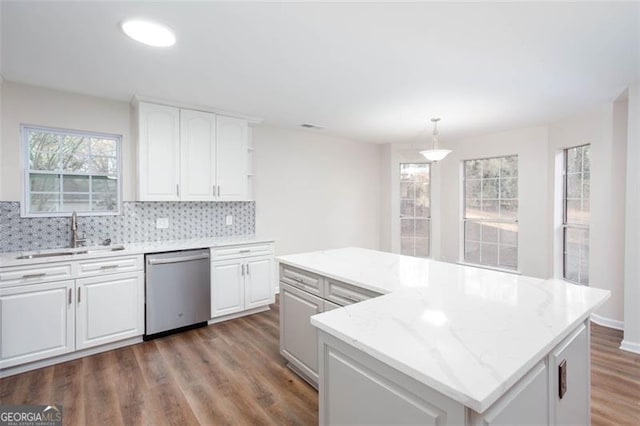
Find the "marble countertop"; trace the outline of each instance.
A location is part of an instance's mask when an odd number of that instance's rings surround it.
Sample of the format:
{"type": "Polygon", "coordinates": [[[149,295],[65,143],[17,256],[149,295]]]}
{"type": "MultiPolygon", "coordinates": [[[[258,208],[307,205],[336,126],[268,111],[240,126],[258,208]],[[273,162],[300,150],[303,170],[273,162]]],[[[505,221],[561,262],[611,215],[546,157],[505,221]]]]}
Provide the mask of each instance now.
{"type": "Polygon", "coordinates": [[[27,254],[44,253],[61,251],[78,252],[87,250],[87,247],[80,247],[76,249],[65,248],[35,251],[12,252],[0,253],[0,267],[15,266],[22,266],[34,264],[41,264],[98,258],[138,254],[142,254],[202,248],[229,246],[243,244],[275,242],[273,239],[254,235],[245,235],[243,236],[198,238],[166,241],[144,242],[122,244],[125,249],[114,251],[99,251],[83,254],[72,254],[60,256],[44,257],[25,259],[18,259],[18,257],[27,254]]]}
{"type": "Polygon", "coordinates": [[[310,321],[313,325],[426,385],[479,412],[483,412],[608,298],[609,291],[571,284],[557,279],[547,280],[471,267],[356,248],[346,248],[278,257],[280,262],[384,294],[376,298],[313,316],[310,321]]]}

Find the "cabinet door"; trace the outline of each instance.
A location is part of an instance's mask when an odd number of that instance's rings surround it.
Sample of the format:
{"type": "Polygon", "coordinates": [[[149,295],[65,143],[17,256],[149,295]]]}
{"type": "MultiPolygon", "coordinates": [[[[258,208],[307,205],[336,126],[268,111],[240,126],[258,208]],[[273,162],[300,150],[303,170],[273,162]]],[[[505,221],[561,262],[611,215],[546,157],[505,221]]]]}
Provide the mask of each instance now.
{"type": "Polygon", "coordinates": [[[72,302],[74,282],[69,280],[56,282],[0,289],[0,368],[5,368],[63,354],[74,351],[74,320],[75,308],[72,302]]]}
{"type": "Polygon", "coordinates": [[[144,272],[134,272],[119,274],[108,274],[91,278],[76,280],[76,345],[77,349],[87,348],[142,335],[144,331],[144,272]]]}
{"type": "Polygon", "coordinates": [[[174,201],[179,200],[180,147],[179,132],[179,108],[143,103],[139,103],[138,108],[138,197],[139,201],[174,201]]]}
{"type": "Polygon", "coordinates": [[[310,317],[322,312],[323,299],[297,289],[287,284],[281,283],[280,304],[280,348],[282,355],[286,358],[299,370],[317,385],[318,379],[318,330],[310,324],[310,317]]]}
{"type": "Polygon", "coordinates": [[[246,120],[226,117],[222,116],[217,116],[217,184],[219,188],[219,199],[231,201],[236,200],[247,200],[248,178],[247,170],[248,156],[248,124],[246,120]]]}
{"type": "Polygon", "coordinates": [[[263,257],[247,258],[245,265],[245,309],[249,309],[270,304],[275,302],[274,287],[274,261],[272,256],[261,256],[263,257]]]}
{"type": "Polygon", "coordinates": [[[181,178],[180,183],[180,198],[184,201],[212,201],[216,195],[215,191],[216,147],[216,116],[211,113],[181,109],[180,114],[180,148],[181,152],[180,161],[181,178]]]}
{"type": "Polygon", "coordinates": [[[555,424],[590,424],[590,378],[589,355],[589,339],[587,327],[582,323],[568,338],[555,348],[550,355],[551,377],[552,412],[555,419],[555,424]],[[561,393],[561,381],[566,385],[561,393]],[[564,374],[560,373],[564,370],[564,374]]]}
{"type": "Polygon", "coordinates": [[[244,310],[244,278],[242,274],[243,266],[243,259],[226,260],[211,263],[211,317],[213,318],[238,312],[244,310]]]}

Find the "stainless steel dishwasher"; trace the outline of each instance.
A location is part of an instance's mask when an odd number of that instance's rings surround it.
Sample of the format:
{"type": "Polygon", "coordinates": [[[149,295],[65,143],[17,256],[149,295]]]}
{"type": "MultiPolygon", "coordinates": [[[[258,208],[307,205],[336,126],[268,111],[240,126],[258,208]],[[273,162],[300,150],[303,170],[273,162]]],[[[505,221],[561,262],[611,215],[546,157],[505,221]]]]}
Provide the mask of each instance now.
{"type": "Polygon", "coordinates": [[[145,287],[146,291],[146,317],[145,340],[190,328],[205,325],[210,317],[210,258],[208,249],[201,249],[145,255],[146,277],[145,287]]]}

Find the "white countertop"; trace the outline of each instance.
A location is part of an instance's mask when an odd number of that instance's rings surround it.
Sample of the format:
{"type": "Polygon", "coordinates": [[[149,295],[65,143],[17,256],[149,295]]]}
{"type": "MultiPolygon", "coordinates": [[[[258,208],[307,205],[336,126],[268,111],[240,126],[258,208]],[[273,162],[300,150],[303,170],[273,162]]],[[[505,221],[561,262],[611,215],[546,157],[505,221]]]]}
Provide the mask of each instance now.
{"type": "Polygon", "coordinates": [[[80,247],[76,249],[68,249],[64,248],[47,250],[15,252],[0,253],[0,267],[29,265],[34,264],[40,264],[97,258],[171,251],[202,248],[218,247],[244,244],[273,242],[273,239],[254,235],[246,235],[242,236],[198,238],[178,240],[132,243],[123,244],[124,250],[87,253],[88,254],[74,254],[61,256],[43,257],[27,259],[17,259],[20,255],[28,254],[54,252],[63,250],[66,251],[82,251],[88,249],[85,247],[80,247]]]}
{"type": "Polygon", "coordinates": [[[356,248],[346,248],[278,257],[280,262],[378,292],[389,294],[314,316],[310,319],[313,325],[426,385],[479,412],[483,412],[609,297],[609,291],[577,285],[554,279],[546,280],[477,268],[356,248]]]}

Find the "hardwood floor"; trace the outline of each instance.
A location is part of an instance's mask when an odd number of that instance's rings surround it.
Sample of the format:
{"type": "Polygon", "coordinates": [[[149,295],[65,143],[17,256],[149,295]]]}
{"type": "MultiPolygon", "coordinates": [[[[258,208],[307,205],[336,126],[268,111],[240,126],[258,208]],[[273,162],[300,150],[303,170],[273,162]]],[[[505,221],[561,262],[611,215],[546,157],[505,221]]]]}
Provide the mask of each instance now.
{"type": "MultiPolygon", "coordinates": [[[[318,407],[317,392],[287,369],[279,353],[278,304],[267,312],[108,352],[14,376],[0,380],[0,404],[63,404],[64,423],[71,425],[98,424],[148,425],[277,424],[312,425],[318,423],[318,407]]],[[[621,332],[592,324],[592,425],[640,425],[640,356],[619,350],[621,332]]]]}

